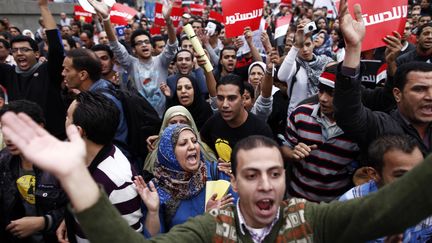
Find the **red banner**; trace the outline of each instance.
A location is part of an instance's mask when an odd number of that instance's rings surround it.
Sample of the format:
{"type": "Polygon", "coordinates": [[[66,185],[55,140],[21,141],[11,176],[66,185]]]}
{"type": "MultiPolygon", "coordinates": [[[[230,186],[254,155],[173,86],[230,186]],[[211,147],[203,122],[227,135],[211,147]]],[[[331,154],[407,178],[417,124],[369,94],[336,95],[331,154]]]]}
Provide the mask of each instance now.
{"type": "MultiPolygon", "coordinates": [[[[164,5],[160,3],[156,3],[155,10],[155,25],[161,26],[165,26],[166,25],[165,22],[162,12],[163,6],[164,5]]],[[[183,13],[183,9],[178,7],[173,7],[171,13],[170,17],[173,22],[174,27],[177,27],[179,24],[181,20],[181,17],[183,13]]]]}
{"type": "Polygon", "coordinates": [[[150,33],[152,36],[157,35],[161,35],[161,27],[157,26],[152,26],[154,27],[150,28],[150,33]]]}
{"type": "Polygon", "coordinates": [[[92,13],[86,11],[79,5],[75,5],[74,8],[74,15],[75,15],[74,19],[77,21],[83,21],[87,23],[91,23],[92,21],[92,13]]]}
{"type": "Polygon", "coordinates": [[[249,26],[252,31],[259,29],[260,23],[261,18],[263,14],[263,0],[248,0],[246,4],[243,5],[238,3],[238,0],[222,0],[223,15],[225,19],[224,23],[226,31],[226,36],[227,38],[239,36],[243,34],[244,28],[249,26]]]}
{"type": "Polygon", "coordinates": [[[199,16],[202,16],[204,10],[206,6],[201,4],[190,4],[190,10],[191,14],[199,16]]]}
{"type": "Polygon", "coordinates": [[[115,3],[111,9],[110,16],[111,14],[111,18],[110,19],[112,23],[115,23],[121,25],[126,25],[128,24],[128,20],[131,20],[137,13],[137,11],[133,8],[131,8],[125,5],[117,3],[115,3]]]}
{"type": "Polygon", "coordinates": [[[209,15],[209,19],[217,21],[221,23],[224,23],[224,20],[223,15],[218,12],[214,11],[210,11],[209,15]]]}
{"type": "Polygon", "coordinates": [[[348,2],[348,7],[352,16],[354,16],[353,9],[354,4],[361,3],[362,11],[362,15],[366,28],[366,34],[362,44],[362,51],[373,49],[386,45],[383,39],[386,35],[391,35],[393,31],[398,31],[402,36],[408,11],[408,5],[407,0],[381,0],[378,5],[376,0],[353,0],[348,2]]]}

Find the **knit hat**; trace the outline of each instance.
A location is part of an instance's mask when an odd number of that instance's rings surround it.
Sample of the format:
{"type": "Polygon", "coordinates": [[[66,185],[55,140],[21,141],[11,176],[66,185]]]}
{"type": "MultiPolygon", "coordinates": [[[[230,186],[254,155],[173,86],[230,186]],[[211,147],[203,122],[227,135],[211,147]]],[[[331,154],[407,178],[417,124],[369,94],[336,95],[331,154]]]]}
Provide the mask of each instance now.
{"type": "Polygon", "coordinates": [[[322,74],[320,75],[319,79],[320,83],[321,83],[334,89],[335,88],[336,74],[337,65],[332,65],[327,67],[326,67],[322,74]]]}

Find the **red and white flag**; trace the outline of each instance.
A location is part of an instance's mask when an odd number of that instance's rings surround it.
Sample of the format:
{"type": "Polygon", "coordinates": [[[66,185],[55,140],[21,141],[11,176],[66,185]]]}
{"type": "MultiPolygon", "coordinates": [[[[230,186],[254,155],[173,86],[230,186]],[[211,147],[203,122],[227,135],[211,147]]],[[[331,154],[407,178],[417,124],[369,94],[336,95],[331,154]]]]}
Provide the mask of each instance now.
{"type": "Polygon", "coordinates": [[[408,5],[407,0],[380,0],[378,5],[376,0],[352,0],[348,2],[348,7],[352,16],[355,16],[353,12],[354,4],[360,4],[362,8],[362,15],[366,28],[366,34],[362,44],[362,51],[373,49],[386,45],[383,39],[386,35],[391,35],[393,31],[398,31],[402,36],[408,12],[408,5]]]}
{"type": "Polygon", "coordinates": [[[218,12],[211,10],[213,11],[210,11],[209,15],[209,19],[217,21],[221,23],[225,22],[224,21],[223,15],[218,12]]]}
{"type": "Polygon", "coordinates": [[[131,20],[138,13],[135,9],[119,3],[115,3],[111,9],[110,14],[110,18],[111,22],[121,25],[126,25],[128,24],[128,20],[131,20]]]}
{"type": "Polygon", "coordinates": [[[77,21],[83,21],[87,23],[91,23],[92,21],[92,13],[89,12],[85,10],[84,9],[83,7],[79,5],[75,5],[74,8],[74,19],[77,21]]]}
{"type": "Polygon", "coordinates": [[[206,6],[201,4],[190,4],[190,10],[191,14],[198,16],[202,16],[204,10],[206,6]]]}
{"type": "Polygon", "coordinates": [[[264,1],[260,0],[248,0],[247,4],[243,5],[239,4],[237,0],[222,0],[223,15],[225,19],[224,23],[226,31],[226,37],[236,37],[242,35],[245,27],[250,27],[252,31],[259,29],[260,23],[261,18],[263,14],[263,9],[264,1]]]}
{"type": "Polygon", "coordinates": [[[273,37],[276,39],[280,37],[285,36],[288,30],[290,22],[291,22],[292,16],[291,14],[284,16],[277,19],[276,20],[275,36],[273,37]]]}

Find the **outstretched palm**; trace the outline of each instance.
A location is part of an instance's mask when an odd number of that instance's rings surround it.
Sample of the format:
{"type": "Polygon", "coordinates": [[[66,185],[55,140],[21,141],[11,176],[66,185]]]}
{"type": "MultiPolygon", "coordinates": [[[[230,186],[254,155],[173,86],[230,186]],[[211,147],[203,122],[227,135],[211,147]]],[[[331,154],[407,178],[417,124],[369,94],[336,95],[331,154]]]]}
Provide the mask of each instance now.
{"type": "Polygon", "coordinates": [[[141,176],[136,176],[134,182],[135,186],[136,184],[136,189],[141,198],[145,204],[148,210],[149,211],[154,212],[158,212],[159,208],[159,196],[153,182],[150,182],[148,187],[145,182],[141,176]]]}
{"type": "Polygon", "coordinates": [[[343,34],[345,42],[347,46],[353,46],[361,44],[362,41],[365,35],[365,26],[362,17],[361,8],[359,4],[354,5],[354,14],[356,19],[353,19],[351,15],[349,14],[347,5],[346,0],[341,0],[339,8],[339,17],[340,27],[343,34]]]}
{"type": "Polygon", "coordinates": [[[109,17],[108,16],[110,12],[110,8],[106,3],[102,1],[92,0],[88,0],[88,1],[98,13],[102,15],[103,18],[109,17]]]}
{"type": "Polygon", "coordinates": [[[13,142],[27,159],[38,167],[51,173],[58,177],[62,177],[67,175],[78,167],[85,166],[84,163],[86,152],[85,144],[75,126],[69,126],[67,132],[70,142],[62,142],[50,134],[44,129],[34,122],[31,118],[24,114],[17,115],[11,112],[7,112],[1,117],[2,126],[2,130],[5,136],[13,142]]]}

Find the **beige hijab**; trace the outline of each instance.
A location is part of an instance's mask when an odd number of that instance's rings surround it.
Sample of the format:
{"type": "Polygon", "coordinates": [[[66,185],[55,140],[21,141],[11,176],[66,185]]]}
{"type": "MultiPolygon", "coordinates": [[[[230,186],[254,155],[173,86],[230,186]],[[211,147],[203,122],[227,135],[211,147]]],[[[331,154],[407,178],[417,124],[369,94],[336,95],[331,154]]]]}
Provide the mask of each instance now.
{"type": "MultiPolygon", "coordinates": [[[[173,106],[168,109],[165,113],[161,128],[159,132],[159,137],[160,137],[165,129],[169,124],[170,119],[176,116],[182,116],[186,118],[189,122],[189,124],[195,132],[196,134],[200,134],[197,127],[190,112],[184,107],[180,105],[176,105],[178,106],[173,106]]],[[[156,143],[155,150],[148,154],[144,163],[144,170],[145,170],[153,174],[154,170],[154,164],[157,159],[157,152],[159,144],[159,138],[154,142],[156,143]]],[[[198,141],[200,144],[201,152],[205,160],[205,161],[216,162],[217,159],[214,153],[209,146],[202,142],[198,135],[198,141]]]]}

